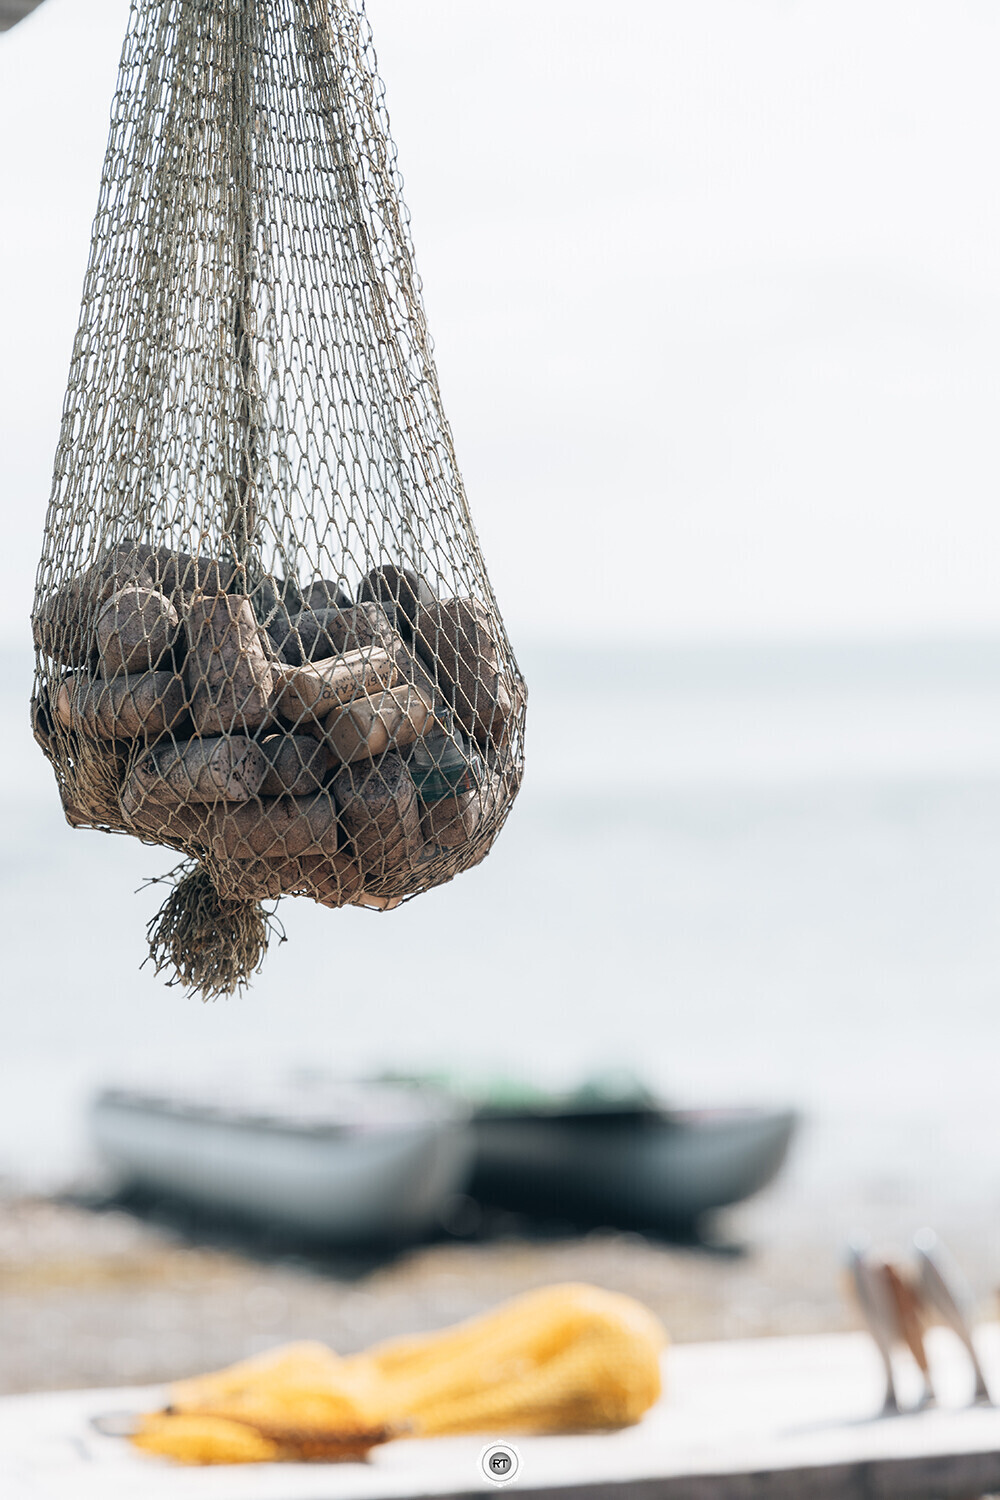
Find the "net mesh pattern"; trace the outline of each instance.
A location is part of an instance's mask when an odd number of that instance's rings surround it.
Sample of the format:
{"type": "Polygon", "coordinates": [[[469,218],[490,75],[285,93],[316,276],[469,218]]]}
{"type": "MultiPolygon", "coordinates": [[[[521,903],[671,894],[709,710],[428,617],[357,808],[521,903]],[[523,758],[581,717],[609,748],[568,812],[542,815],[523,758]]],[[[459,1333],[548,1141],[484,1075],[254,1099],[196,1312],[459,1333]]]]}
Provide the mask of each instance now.
{"type": "Polygon", "coordinates": [[[484,858],[509,809],[522,775],[525,690],[484,568],[441,400],[393,147],[362,0],[132,0],[57,453],[33,616],[38,665],[32,709],[36,737],[55,768],[68,821],[175,847],[196,863],[199,911],[209,882],[220,912],[288,894],[386,908],[451,878],[484,858]]]}

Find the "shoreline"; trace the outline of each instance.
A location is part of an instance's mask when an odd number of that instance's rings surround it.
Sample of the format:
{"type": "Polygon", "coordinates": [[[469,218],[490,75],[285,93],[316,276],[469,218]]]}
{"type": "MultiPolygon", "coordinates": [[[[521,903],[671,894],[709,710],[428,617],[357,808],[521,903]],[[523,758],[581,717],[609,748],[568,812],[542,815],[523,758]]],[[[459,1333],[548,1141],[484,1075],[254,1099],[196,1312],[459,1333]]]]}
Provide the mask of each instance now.
{"type": "Polygon", "coordinates": [[[535,1287],[563,1281],[586,1281],[635,1297],[659,1316],[674,1343],[840,1332],[860,1326],[843,1293],[842,1265],[845,1243],[861,1228],[882,1248],[904,1258],[914,1230],[930,1222],[971,1286],[975,1319],[995,1319],[1000,1242],[990,1193],[946,1194],[940,1182],[887,1176],[831,1180],[818,1154],[806,1148],[767,1191],[713,1220],[714,1246],[679,1245],[609,1228],[580,1232],[488,1211],[473,1237],[446,1237],[386,1253],[338,1252],[270,1242],[230,1226],[185,1219],[179,1209],[126,1207],[120,1202],[0,1190],[0,1393],[157,1383],[216,1368],[283,1342],[316,1338],[345,1355],[389,1337],[446,1326],[535,1287]]]}
{"type": "Polygon", "coordinates": [[[230,1236],[211,1238],[147,1220],[116,1207],[97,1210],[55,1199],[22,1197],[0,1200],[0,1393],[157,1383],[221,1366],[287,1340],[317,1339],[346,1354],[391,1336],[445,1326],[546,1282],[587,1281],[634,1296],[659,1315],[674,1342],[832,1331],[854,1326],[826,1258],[772,1246],[738,1254],[653,1242],[640,1235],[609,1230],[545,1235],[504,1233],[477,1241],[444,1240],[365,1260],[242,1246],[230,1236]]]}

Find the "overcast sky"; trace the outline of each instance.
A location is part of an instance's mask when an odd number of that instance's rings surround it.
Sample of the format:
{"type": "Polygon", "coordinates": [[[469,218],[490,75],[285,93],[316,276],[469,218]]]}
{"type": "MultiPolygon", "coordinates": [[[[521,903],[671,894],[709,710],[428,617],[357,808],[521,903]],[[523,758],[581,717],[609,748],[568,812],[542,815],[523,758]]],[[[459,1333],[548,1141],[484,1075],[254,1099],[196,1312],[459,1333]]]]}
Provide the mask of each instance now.
{"type": "MultiPolygon", "coordinates": [[[[511,633],[664,637],[1000,629],[1000,88],[1000,6],[972,1],[618,0],[369,0],[445,396],[482,541],[511,633]]],[[[0,42],[0,484],[6,524],[0,555],[0,636],[24,636],[127,0],[49,0],[0,42]]]]}

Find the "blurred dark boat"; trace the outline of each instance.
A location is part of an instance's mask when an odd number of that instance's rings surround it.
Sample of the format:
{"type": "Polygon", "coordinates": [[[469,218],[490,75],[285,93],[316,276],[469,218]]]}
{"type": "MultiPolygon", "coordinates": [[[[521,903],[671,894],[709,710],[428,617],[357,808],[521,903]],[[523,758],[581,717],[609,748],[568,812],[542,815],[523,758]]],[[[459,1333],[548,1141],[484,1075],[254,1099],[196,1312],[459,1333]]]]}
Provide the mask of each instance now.
{"type": "Polygon", "coordinates": [[[189,1089],[107,1088],[94,1099],[89,1113],[92,1140],[119,1189],[174,1200],[260,1226],[338,1244],[412,1240],[438,1228],[447,1202],[466,1186],[473,1151],[466,1106],[452,1096],[432,1089],[398,1084],[334,1084],[326,1081],[312,1085],[189,1089]]]}
{"type": "Polygon", "coordinates": [[[478,1200],[549,1218],[668,1231],[691,1230],[705,1214],[745,1200],[769,1184],[784,1165],[797,1123],[796,1113],[786,1109],[745,1108],[686,1110],[667,1109],[639,1085],[604,1087],[599,1082],[570,1095],[519,1096],[515,1093],[472,1096],[475,1159],[469,1193],[478,1200]]]}

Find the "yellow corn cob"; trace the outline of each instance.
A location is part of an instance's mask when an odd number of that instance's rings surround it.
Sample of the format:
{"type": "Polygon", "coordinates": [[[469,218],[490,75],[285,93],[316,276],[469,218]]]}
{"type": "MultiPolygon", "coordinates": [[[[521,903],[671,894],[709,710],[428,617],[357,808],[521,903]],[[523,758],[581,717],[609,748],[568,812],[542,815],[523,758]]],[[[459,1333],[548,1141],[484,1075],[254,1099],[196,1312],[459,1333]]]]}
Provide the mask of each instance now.
{"type": "Polygon", "coordinates": [[[633,1340],[593,1329],[551,1359],[499,1384],[468,1388],[434,1403],[422,1403],[411,1412],[416,1432],[424,1435],[467,1432],[517,1433],[601,1430],[626,1426],[636,1422],[660,1395],[659,1362],[653,1350],[637,1350],[633,1340]]]}
{"type": "Polygon", "coordinates": [[[278,1386],[264,1385],[216,1400],[208,1409],[214,1415],[249,1424],[280,1438],[282,1431],[319,1433],[366,1434],[371,1426],[357,1401],[345,1390],[319,1389],[307,1383],[288,1382],[278,1386]]]}
{"type": "Polygon", "coordinates": [[[637,1421],[661,1394],[659,1355],[665,1343],[664,1329],[644,1307],[628,1298],[585,1285],[569,1284],[537,1290],[507,1303],[488,1314],[439,1333],[393,1342],[344,1362],[351,1373],[368,1363],[369,1404],[382,1403],[381,1415],[391,1426],[409,1420],[417,1432],[504,1431],[560,1431],[619,1426],[637,1421]]]}
{"type": "Polygon", "coordinates": [[[321,1389],[335,1381],[344,1363],[333,1351],[319,1342],[303,1341],[278,1347],[215,1372],[173,1383],[170,1390],[172,1409],[177,1410],[198,1410],[211,1406],[213,1402],[264,1386],[280,1386],[290,1380],[302,1383],[311,1382],[321,1389]]]}
{"type": "Polygon", "coordinates": [[[272,1430],[212,1413],[167,1413],[147,1415],[132,1440],[142,1450],[183,1463],[200,1465],[260,1462],[322,1460],[326,1462],[364,1459],[376,1441],[384,1441],[387,1434],[360,1434],[282,1425],[272,1430]]]}
{"type": "Polygon", "coordinates": [[[171,1389],[171,1413],[205,1414],[248,1425],[282,1445],[321,1447],[332,1444],[368,1448],[391,1435],[384,1427],[370,1419],[353,1381],[347,1375],[345,1362],[325,1346],[314,1342],[285,1346],[210,1375],[176,1383],[171,1389]]]}
{"type": "Polygon", "coordinates": [[[144,1451],[172,1459],[176,1462],[197,1465],[269,1462],[281,1457],[279,1446],[250,1427],[212,1415],[175,1415],[156,1413],[143,1417],[140,1429],[132,1438],[133,1443],[144,1451]]]}

